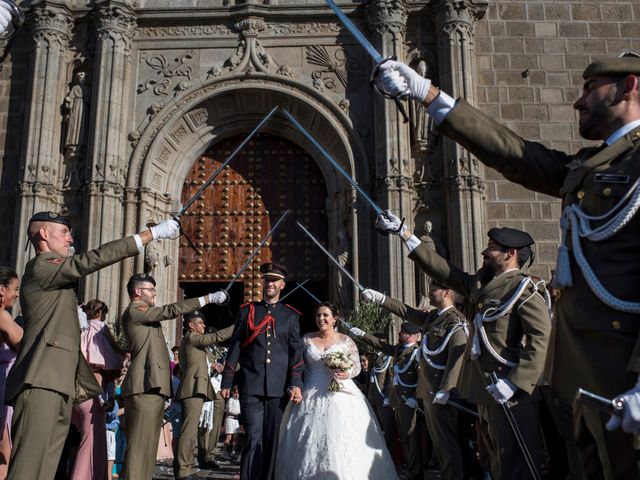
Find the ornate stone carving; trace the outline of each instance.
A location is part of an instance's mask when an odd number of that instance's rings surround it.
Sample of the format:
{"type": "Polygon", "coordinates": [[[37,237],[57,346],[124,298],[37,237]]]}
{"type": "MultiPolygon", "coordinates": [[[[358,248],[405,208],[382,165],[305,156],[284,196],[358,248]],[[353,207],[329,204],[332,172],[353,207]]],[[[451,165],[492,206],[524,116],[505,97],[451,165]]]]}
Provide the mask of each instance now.
{"type": "Polygon", "coordinates": [[[476,24],[485,14],[488,4],[488,0],[436,0],[431,5],[432,11],[435,12],[435,20],[440,34],[450,36],[456,33],[467,37],[471,35],[476,24]]]}
{"type": "Polygon", "coordinates": [[[324,87],[332,90],[336,90],[336,84],[333,76],[335,76],[345,89],[350,78],[361,79],[362,77],[354,67],[355,61],[347,59],[344,49],[340,48],[336,49],[331,56],[326,47],[319,45],[313,45],[306,48],[306,59],[310,64],[322,67],[321,69],[313,71],[311,76],[314,80],[314,85],[321,83],[324,87]],[[333,74],[330,76],[326,75],[333,74]]]}
{"type": "Polygon", "coordinates": [[[270,35],[310,35],[317,34],[322,35],[339,33],[342,28],[341,24],[335,22],[330,23],[288,23],[284,24],[276,23],[267,25],[267,33],[270,35]]]}
{"type": "Polygon", "coordinates": [[[172,66],[164,54],[158,53],[154,53],[143,56],[145,62],[151,69],[155,71],[155,76],[145,82],[138,85],[137,90],[138,94],[143,93],[152,88],[154,94],[160,96],[168,96],[171,91],[171,86],[172,80],[182,77],[186,77],[189,81],[182,81],[177,83],[173,88],[174,95],[191,87],[191,82],[193,74],[193,66],[187,63],[191,63],[195,56],[195,52],[191,50],[180,55],[173,60],[172,66]]]}
{"type": "Polygon", "coordinates": [[[91,86],[87,83],[88,71],[81,69],[75,72],[74,81],[64,101],[63,109],[65,113],[64,121],[66,129],[64,139],[65,152],[84,149],[82,148],[86,147],[91,93],[91,86]]]}
{"type": "Polygon", "coordinates": [[[373,0],[366,6],[367,22],[372,29],[378,34],[383,35],[388,33],[405,35],[406,31],[406,24],[410,10],[407,4],[406,0],[373,0]]]}
{"type": "Polygon", "coordinates": [[[221,24],[215,25],[194,25],[172,26],[153,26],[143,27],[136,30],[135,35],[135,40],[155,38],[166,38],[209,37],[225,37],[235,35],[235,33],[229,26],[221,24]]]}
{"type": "Polygon", "coordinates": [[[44,4],[33,9],[29,19],[36,44],[43,42],[50,44],[55,43],[58,48],[65,49],[68,47],[71,37],[71,33],[74,23],[69,11],[66,7],[52,4],[44,4]]]}
{"type": "Polygon", "coordinates": [[[136,18],[132,9],[124,1],[110,0],[105,0],[96,3],[96,26],[99,39],[103,41],[110,39],[113,41],[115,48],[122,49],[127,56],[130,52],[133,34],[136,26],[136,18]]]}

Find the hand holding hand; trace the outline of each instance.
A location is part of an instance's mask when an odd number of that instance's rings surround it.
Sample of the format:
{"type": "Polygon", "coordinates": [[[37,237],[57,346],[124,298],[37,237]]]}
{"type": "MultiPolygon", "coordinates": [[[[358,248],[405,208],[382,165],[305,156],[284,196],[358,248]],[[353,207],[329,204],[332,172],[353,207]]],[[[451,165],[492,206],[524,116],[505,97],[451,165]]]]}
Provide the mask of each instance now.
{"type": "Polygon", "coordinates": [[[220,390],[221,396],[225,399],[229,399],[230,397],[230,389],[226,388],[224,388],[220,390]]]}
{"type": "Polygon", "coordinates": [[[385,295],[382,293],[372,289],[366,289],[362,291],[361,295],[364,300],[371,303],[377,304],[379,305],[383,303],[385,299],[385,295]]]}
{"type": "Polygon", "coordinates": [[[413,99],[423,103],[431,85],[431,80],[420,75],[412,68],[401,62],[391,60],[387,60],[379,66],[376,82],[376,87],[381,91],[387,95],[395,98],[402,95],[408,95],[413,99]]]}
{"type": "Polygon", "coordinates": [[[178,237],[180,232],[180,226],[178,222],[174,219],[170,219],[161,222],[157,225],[149,227],[151,231],[153,240],[173,239],[178,237]]]}
{"type": "Polygon", "coordinates": [[[208,295],[208,299],[209,303],[218,304],[216,305],[221,305],[225,303],[229,300],[229,296],[227,292],[224,290],[220,290],[218,291],[213,293],[209,293],[208,295]]]}
{"type": "Polygon", "coordinates": [[[445,390],[439,390],[435,395],[433,399],[433,404],[437,404],[446,405],[449,400],[450,394],[450,392],[445,390]]]}
{"type": "Polygon", "coordinates": [[[499,379],[495,384],[489,385],[486,389],[499,404],[502,404],[506,402],[514,395],[517,390],[517,387],[507,380],[503,379],[499,379]]]}
{"type": "Polygon", "coordinates": [[[291,401],[295,404],[299,404],[302,400],[302,392],[300,388],[298,387],[292,387],[289,389],[290,397],[290,401],[291,401]]]}
{"type": "Polygon", "coordinates": [[[386,235],[391,234],[397,235],[401,235],[406,232],[408,228],[403,222],[400,218],[395,215],[388,210],[386,210],[380,214],[377,218],[375,226],[376,230],[386,235]]]}

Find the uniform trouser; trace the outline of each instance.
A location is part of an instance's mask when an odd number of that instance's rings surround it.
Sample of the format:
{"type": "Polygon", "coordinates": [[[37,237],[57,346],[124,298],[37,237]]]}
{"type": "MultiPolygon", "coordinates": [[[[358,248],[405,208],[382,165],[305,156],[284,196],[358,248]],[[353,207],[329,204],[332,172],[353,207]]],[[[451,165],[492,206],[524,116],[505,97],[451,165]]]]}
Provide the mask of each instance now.
{"type": "Polygon", "coordinates": [[[198,458],[202,463],[215,460],[215,450],[217,445],[224,416],[225,402],[223,398],[219,395],[217,395],[214,401],[213,422],[211,429],[200,427],[198,429],[198,458]]]}
{"type": "Polygon", "coordinates": [[[398,432],[408,470],[408,476],[411,478],[418,478],[422,479],[424,474],[426,445],[424,440],[425,434],[425,427],[422,418],[418,417],[419,414],[416,409],[410,408],[403,404],[398,406],[394,406],[395,419],[398,432]]]}
{"type": "Polygon", "coordinates": [[[68,433],[71,415],[72,403],[68,396],[51,390],[36,388],[26,388],[17,397],[15,401],[12,423],[12,438],[13,446],[11,454],[8,476],[9,480],[42,480],[54,478],[62,450],[68,433]]]}
{"type": "Polygon", "coordinates": [[[457,410],[449,405],[434,404],[430,399],[423,399],[422,403],[426,418],[426,426],[433,445],[433,448],[438,459],[441,471],[441,478],[444,480],[463,479],[464,477],[461,450],[458,443],[457,432],[457,410]]]}
{"type": "Polygon", "coordinates": [[[274,472],[280,425],[288,397],[269,397],[241,394],[240,399],[241,408],[240,423],[245,427],[246,437],[241,456],[241,471],[240,476],[241,480],[252,480],[256,479],[271,480],[274,472]]]}
{"type": "Polygon", "coordinates": [[[396,435],[397,437],[395,418],[393,410],[390,406],[384,406],[381,404],[375,404],[373,407],[376,417],[384,435],[386,445],[393,459],[397,456],[396,454],[396,435]]]}
{"type": "Polygon", "coordinates": [[[606,430],[605,425],[608,420],[609,415],[589,407],[574,403],[573,408],[574,427],[576,440],[586,477],[590,479],[640,479],[639,454],[634,448],[634,444],[638,439],[632,435],[624,432],[620,429],[612,432],[606,430]]]}
{"type": "Polygon", "coordinates": [[[125,432],[127,441],[123,469],[123,475],[126,480],[148,480],[152,478],[154,471],[162,420],[165,399],[162,395],[155,393],[143,393],[129,396],[124,399],[125,413],[125,432]]]}
{"type": "MultiPolygon", "coordinates": [[[[510,480],[515,479],[524,480],[533,478],[524,456],[502,407],[498,403],[490,406],[478,405],[478,410],[480,417],[480,432],[488,452],[493,480],[510,480]]],[[[511,410],[540,477],[542,477],[540,466],[542,462],[541,458],[542,438],[539,417],[539,401],[530,402],[513,405],[511,410]]]]}
{"type": "Polygon", "coordinates": [[[177,478],[185,477],[192,474],[195,468],[195,450],[197,442],[198,425],[204,401],[203,397],[193,397],[181,400],[182,422],[178,443],[175,467],[176,471],[174,473],[177,478]]]}

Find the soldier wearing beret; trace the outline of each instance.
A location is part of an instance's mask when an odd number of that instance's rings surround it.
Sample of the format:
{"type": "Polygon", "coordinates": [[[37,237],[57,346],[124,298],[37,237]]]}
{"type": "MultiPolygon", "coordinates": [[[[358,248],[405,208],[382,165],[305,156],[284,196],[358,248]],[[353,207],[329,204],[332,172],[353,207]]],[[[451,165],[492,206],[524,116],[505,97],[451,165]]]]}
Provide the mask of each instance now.
{"type": "Polygon", "coordinates": [[[544,284],[526,275],[522,269],[533,261],[531,246],[534,242],[530,235],[519,230],[508,228],[491,228],[487,247],[483,252],[483,267],[475,274],[465,273],[427,247],[405,226],[398,228],[401,221],[390,212],[378,218],[378,229],[396,233],[401,236],[410,252],[409,257],[437,283],[448,286],[466,297],[465,313],[472,321],[470,325],[470,338],[466,348],[458,386],[461,396],[478,405],[480,417],[480,434],[484,437],[490,459],[492,476],[496,479],[529,478],[531,474],[500,404],[508,402],[524,438],[534,463],[539,468],[542,462],[541,451],[542,442],[539,421],[539,408],[540,396],[537,386],[542,376],[551,329],[551,322],[544,284]],[[490,382],[490,373],[495,373],[499,379],[497,383],[490,382]]]}
{"type": "Polygon", "coordinates": [[[462,367],[463,354],[467,338],[467,327],[465,317],[455,307],[455,292],[435,282],[431,282],[429,293],[430,303],[436,308],[429,313],[411,307],[393,298],[371,289],[365,289],[361,295],[365,300],[379,304],[392,313],[420,327],[423,335],[420,349],[416,398],[422,403],[427,429],[437,456],[443,479],[460,479],[464,477],[462,456],[457,433],[457,425],[458,411],[448,403],[450,397],[455,398],[456,394],[455,390],[462,367]]]}
{"type": "Polygon", "coordinates": [[[15,480],[53,478],[69,427],[72,402],[78,403],[103,393],[89,366],[80,352],[80,330],[77,309],[76,284],[83,277],[126,258],[142,252],[144,245],[154,240],[171,238],[178,234],[179,228],[174,219],[162,222],[150,230],[119,240],[113,241],[83,254],[71,255],[73,240],[70,223],[67,218],[52,212],[39,212],[31,217],[28,227],[28,237],[37,255],[26,264],[20,292],[21,309],[24,320],[24,335],[20,345],[20,353],[7,379],[5,401],[15,406],[12,424],[13,442],[8,477],[15,480]]]}
{"type": "Polygon", "coordinates": [[[551,385],[564,402],[571,403],[579,387],[609,398],[620,395],[625,401],[624,414],[612,418],[605,428],[608,416],[590,407],[574,404],[573,412],[576,439],[587,475],[592,478],[639,478],[640,474],[634,444],[640,431],[640,289],[640,269],[635,267],[640,244],[640,218],[638,211],[640,144],[640,53],[626,52],[619,56],[597,59],[584,70],[583,93],[573,106],[579,112],[579,131],[584,139],[604,142],[601,146],[585,148],[573,154],[552,150],[538,143],[525,140],[460,99],[454,100],[402,63],[386,62],[379,86],[392,95],[403,91],[426,105],[441,133],[453,139],[469,150],[485,164],[501,172],[505,177],[530,189],[561,198],[563,203],[562,223],[563,239],[555,275],[556,285],[562,289],[555,310],[557,321],[551,369],[551,385]]]}
{"type": "MultiPolygon", "coordinates": [[[[149,274],[139,273],[132,276],[127,283],[127,289],[130,299],[130,303],[123,313],[121,321],[125,337],[131,353],[131,363],[123,384],[126,433],[127,442],[123,470],[124,477],[129,480],[146,480],[152,478],[155,467],[155,462],[165,400],[171,396],[171,381],[170,362],[161,322],[198,309],[209,303],[222,304],[228,300],[228,294],[223,290],[197,298],[189,299],[162,306],[156,306],[156,282],[149,274]]],[[[184,478],[194,478],[188,472],[184,478]]],[[[183,371],[183,378],[187,372],[183,371]]]]}
{"type": "Polygon", "coordinates": [[[410,322],[404,322],[401,326],[397,345],[391,344],[358,328],[351,328],[349,332],[377,350],[393,358],[393,378],[390,390],[390,402],[394,412],[397,429],[403,449],[403,453],[407,466],[407,479],[412,480],[422,479],[424,475],[424,469],[430,456],[427,439],[425,433],[424,418],[417,413],[418,402],[416,398],[416,388],[418,381],[420,326],[410,322]]]}
{"type": "Polygon", "coordinates": [[[198,310],[185,319],[187,330],[180,343],[180,355],[182,374],[180,385],[175,395],[175,400],[181,402],[182,412],[182,424],[178,442],[175,477],[180,479],[187,478],[195,472],[195,458],[193,453],[197,444],[198,425],[204,401],[215,401],[216,396],[209,378],[209,368],[207,362],[208,351],[207,347],[223,342],[231,338],[234,325],[213,333],[205,334],[204,316],[198,310]]]}
{"type": "Polygon", "coordinates": [[[223,375],[221,392],[224,398],[229,398],[231,388],[235,383],[239,385],[241,410],[240,421],[247,433],[241,456],[241,479],[273,479],[279,430],[284,409],[288,400],[298,403],[302,400],[303,346],[299,325],[299,312],[289,306],[279,302],[280,294],[285,285],[286,269],[274,263],[265,263],[259,267],[262,274],[263,301],[253,302],[241,306],[236,320],[223,375]]]}

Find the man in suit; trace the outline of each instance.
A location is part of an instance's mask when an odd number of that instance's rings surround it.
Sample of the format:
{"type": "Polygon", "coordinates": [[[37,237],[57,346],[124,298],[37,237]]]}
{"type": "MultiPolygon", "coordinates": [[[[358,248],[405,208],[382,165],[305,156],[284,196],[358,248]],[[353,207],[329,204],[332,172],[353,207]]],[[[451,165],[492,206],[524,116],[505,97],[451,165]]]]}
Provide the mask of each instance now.
{"type": "Polygon", "coordinates": [[[640,474],[634,443],[640,430],[640,290],[636,287],[640,282],[640,270],[629,266],[637,264],[636,253],[640,245],[640,220],[634,195],[638,190],[640,151],[640,53],[626,52],[619,56],[598,59],[585,68],[583,93],[573,106],[579,112],[579,131],[584,139],[605,142],[598,148],[584,148],[574,154],[568,154],[525,140],[460,99],[456,101],[403,64],[396,62],[386,63],[378,85],[392,95],[405,92],[426,105],[440,132],[466,147],[483,163],[501,172],[505,177],[530,189],[562,198],[564,210],[561,223],[564,233],[556,274],[556,285],[562,289],[555,310],[557,321],[551,371],[551,385],[564,402],[572,402],[577,389],[581,387],[606,397],[620,395],[625,401],[624,416],[613,417],[605,429],[607,416],[592,408],[576,404],[573,409],[576,440],[581,453],[586,475],[591,478],[637,478],[640,474]]]}
{"type": "Polygon", "coordinates": [[[178,234],[179,226],[174,220],[165,221],[147,231],[109,243],[83,254],[71,255],[73,241],[69,219],[52,212],[38,212],[29,220],[28,237],[37,254],[27,263],[21,286],[21,307],[24,320],[24,335],[20,345],[20,353],[7,379],[5,401],[13,405],[12,438],[13,443],[8,478],[17,480],[53,478],[69,427],[72,403],[86,400],[102,392],[89,366],[80,352],[80,331],[77,308],[76,285],[78,280],[91,273],[142,252],[144,246],[151,241],[170,238],[178,234]]]}
{"type": "Polygon", "coordinates": [[[280,294],[285,285],[286,269],[274,263],[265,263],[259,267],[262,274],[263,301],[244,304],[239,310],[223,375],[221,394],[227,400],[234,382],[239,385],[241,409],[240,423],[245,427],[246,437],[241,456],[241,479],[273,479],[279,429],[284,409],[288,400],[298,403],[302,400],[303,346],[299,328],[299,312],[289,306],[279,302],[280,294]],[[239,370],[236,378],[236,370],[239,364],[239,370]]]}
{"type": "Polygon", "coordinates": [[[457,425],[458,411],[446,402],[451,398],[456,398],[455,390],[461,370],[467,337],[467,326],[464,316],[455,307],[455,292],[432,281],[428,294],[430,302],[436,309],[429,313],[413,308],[393,298],[371,289],[364,290],[362,295],[365,300],[378,304],[390,312],[413,323],[421,329],[423,337],[420,349],[417,386],[415,396],[421,403],[425,414],[426,426],[438,459],[443,479],[464,479],[462,456],[457,434],[457,425]]]}
{"type": "Polygon", "coordinates": [[[427,451],[427,440],[425,436],[424,420],[417,412],[416,388],[418,381],[419,350],[420,327],[410,322],[404,322],[401,327],[397,344],[393,345],[372,335],[368,334],[359,328],[351,328],[349,332],[377,350],[393,358],[393,379],[390,391],[390,402],[394,412],[395,420],[407,467],[406,475],[408,480],[415,480],[422,479],[424,475],[424,469],[428,460],[427,451]]]}
{"type": "Polygon", "coordinates": [[[171,396],[171,382],[170,361],[161,321],[173,319],[179,315],[191,312],[209,303],[222,304],[228,300],[228,294],[223,290],[200,297],[181,301],[160,307],[155,305],[157,293],[155,280],[149,274],[139,273],[132,276],[127,283],[127,291],[130,297],[130,303],[125,310],[122,317],[122,324],[125,337],[131,353],[131,362],[123,386],[126,433],[127,442],[123,470],[123,474],[127,480],[147,480],[153,477],[158,440],[160,433],[165,400],[171,396]]]}
{"type": "Polygon", "coordinates": [[[480,432],[483,436],[489,453],[492,475],[496,479],[529,478],[531,474],[500,405],[507,402],[519,426],[535,466],[539,469],[542,462],[541,452],[542,442],[539,424],[539,409],[540,395],[536,387],[542,376],[551,329],[551,321],[544,294],[544,284],[526,275],[522,269],[533,261],[533,239],[526,232],[509,228],[493,228],[489,230],[487,247],[483,252],[483,267],[475,274],[465,273],[427,247],[405,226],[399,228],[401,221],[388,211],[378,218],[377,229],[399,234],[410,252],[409,257],[438,284],[444,285],[467,297],[466,312],[471,320],[471,338],[465,351],[463,367],[458,386],[462,396],[477,404],[480,416],[480,432]],[[495,373],[499,379],[497,383],[490,382],[490,373],[495,373]]]}
{"type": "Polygon", "coordinates": [[[213,333],[205,334],[205,327],[204,318],[201,312],[197,311],[188,317],[186,321],[187,331],[181,340],[179,356],[181,360],[182,376],[180,384],[174,399],[182,404],[182,424],[178,442],[175,478],[180,479],[190,479],[195,470],[195,458],[194,453],[197,441],[198,424],[204,401],[213,401],[216,396],[209,378],[209,368],[207,360],[208,353],[206,347],[223,342],[232,337],[234,325],[213,333]]]}

